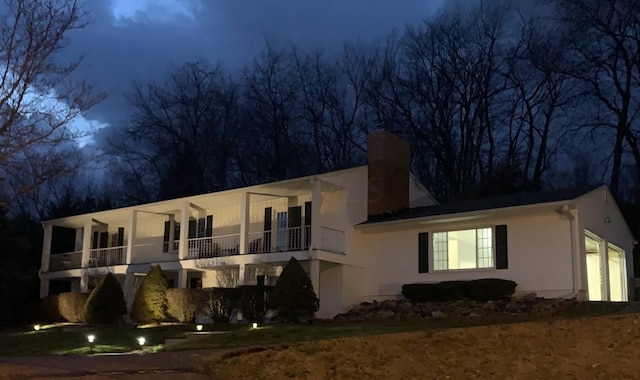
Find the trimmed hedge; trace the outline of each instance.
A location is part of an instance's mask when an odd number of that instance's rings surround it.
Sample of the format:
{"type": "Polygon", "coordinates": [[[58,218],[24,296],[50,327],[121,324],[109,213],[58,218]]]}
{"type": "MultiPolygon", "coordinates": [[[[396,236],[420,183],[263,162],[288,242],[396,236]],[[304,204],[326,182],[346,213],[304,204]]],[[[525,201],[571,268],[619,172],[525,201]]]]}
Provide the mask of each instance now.
{"type": "Polygon", "coordinates": [[[200,289],[172,288],[166,290],[167,308],[167,314],[171,317],[175,318],[178,322],[185,323],[194,322],[197,313],[205,306],[208,295],[208,291],[200,289]]]}
{"type": "Polygon", "coordinates": [[[88,298],[89,298],[89,293],[63,293],[58,295],[57,299],[59,315],[67,322],[77,323],[84,322],[85,319],[84,314],[84,308],[88,298]]]}
{"type": "Polygon", "coordinates": [[[509,297],[514,293],[517,285],[514,281],[501,279],[489,278],[467,281],[448,281],[437,283],[426,283],[406,284],[402,286],[402,293],[405,298],[412,302],[428,302],[426,301],[438,302],[453,301],[465,298],[473,300],[482,301],[497,300],[509,297]]]}
{"type": "Polygon", "coordinates": [[[93,324],[108,324],[120,321],[127,311],[126,303],[124,297],[122,288],[116,277],[112,273],[108,273],[92,291],[86,302],[84,310],[85,316],[85,322],[93,324]]]}
{"type": "Polygon", "coordinates": [[[216,323],[228,323],[230,320],[233,312],[237,307],[240,297],[238,288],[209,288],[204,290],[206,291],[207,299],[204,309],[204,313],[216,323]]]}
{"type": "Polygon", "coordinates": [[[167,295],[168,286],[166,277],[160,266],[161,265],[152,266],[136,291],[130,315],[133,320],[139,324],[159,323],[166,318],[167,304],[167,295]]]}
{"type": "Polygon", "coordinates": [[[319,300],[314,290],[310,279],[300,264],[293,256],[286,265],[279,277],[271,297],[271,307],[277,311],[277,316],[279,320],[293,323],[298,323],[301,319],[307,321],[311,321],[318,310],[319,306],[319,300]]]}

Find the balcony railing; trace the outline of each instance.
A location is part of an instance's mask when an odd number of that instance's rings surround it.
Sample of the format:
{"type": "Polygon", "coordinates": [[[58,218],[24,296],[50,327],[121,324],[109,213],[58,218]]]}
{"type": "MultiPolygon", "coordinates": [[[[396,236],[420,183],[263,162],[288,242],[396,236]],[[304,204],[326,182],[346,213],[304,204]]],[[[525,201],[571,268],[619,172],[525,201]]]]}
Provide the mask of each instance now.
{"type": "Polygon", "coordinates": [[[187,242],[187,253],[186,258],[188,259],[207,258],[240,254],[239,253],[240,234],[231,234],[212,237],[197,238],[189,239],[187,242]]]}
{"type": "Polygon", "coordinates": [[[58,271],[72,269],[76,269],[81,267],[82,251],[76,251],[78,252],[73,252],[61,254],[54,254],[49,257],[49,271],[58,271]]]}
{"type": "Polygon", "coordinates": [[[267,231],[248,233],[248,245],[247,253],[253,254],[260,253],[281,252],[306,250],[309,248],[311,240],[311,226],[303,226],[299,227],[295,227],[273,231],[267,231]]]}
{"type": "Polygon", "coordinates": [[[320,244],[318,248],[324,251],[342,254],[345,254],[345,240],[344,231],[334,229],[326,227],[321,227],[320,232],[320,244]]]}
{"type": "Polygon", "coordinates": [[[126,246],[118,246],[120,247],[103,248],[95,249],[91,249],[89,253],[89,266],[92,267],[111,266],[124,264],[127,248],[126,246]]]}

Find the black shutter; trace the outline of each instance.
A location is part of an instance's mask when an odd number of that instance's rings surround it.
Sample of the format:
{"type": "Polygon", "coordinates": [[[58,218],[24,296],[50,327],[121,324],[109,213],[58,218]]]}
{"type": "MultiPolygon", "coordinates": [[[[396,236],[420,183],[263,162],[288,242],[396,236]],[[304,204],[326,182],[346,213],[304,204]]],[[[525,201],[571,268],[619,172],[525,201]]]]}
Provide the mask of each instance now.
{"type": "Polygon", "coordinates": [[[97,249],[99,246],[99,233],[98,231],[94,231],[93,233],[92,248],[93,249],[97,249]]]}
{"type": "Polygon", "coordinates": [[[191,220],[189,221],[188,230],[188,237],[189,239],[197,237],[196,236],[197,227],[196,220],[191,220]]]}
{"type": "Polygon", "coordinates": [[[122,246],[124,245],[124,228],[119,226],[118,231],[117,246],[121,247],[122,246]]]}
{"type": "Polygon", "coordinates": [[[508,254],[507,231],[507,225],[496,225],[495,228],[495,241],[496,246],[495,250],[496,254],[496,269],[508,269],[508,254]]]}
{"type": "Polygon", "coordinates": [[[213,215],[208,215],[206,218],[206,227],[205,236],[208,237],[212,237],[213,235],[213,215]]]}
{"type": "Polygon", "coordinates": [[[169,241],[170,233],[170,221],[165,221],[164,226],[163,242],[167,242],[169,241]]]}
{"type": "Polygon", "coordinates": [[[271,252],[272,217],[272,207],[265,207],[264,211],[263,246],[262,248],[263,252],[271,252]]]}
{"type": "Polygon", "coordinates": [[[163,252],[165,252],[165,253],[169,251],[169,243],[168,245],[170,234],[170,229],[171,225],[170,221],[165,221],[164,226],[163,243],[163,252]]]}
{"type": "Polygon", "coordinates": [[[100,248],[107,248],[108,246],[109,233],[107,232],[104,232],[100,233],[100,240],[99,245],[100,243],[100,248]]]}
{"type": "Polygon", "coordinates": [[[423,233],[419,233],[418,242],[418,255],[419,253],[418,261],[419,273],[429,273],[429,238],[428,240],[429,233],[425,232],[423,233]]]}
{"type": "Polygon", "coordinates": [[[177,241],[180,239],[180,224],[179,222],[175,222],[174,225],[174,240],[177,241]]]}
{"type": "Polygon", "coordinates": [[[312,202],[305,202],[305,206],[304,225],[306,226],[310,226],[312,222],[312,202]]]}
{"type": "Polygon", "coordinates": [[[293,207],[289,207],[288,212],[288,228],[300,227],[301,226],[302,218],[302,210],[301,206],[295,206],[293,207]]]}

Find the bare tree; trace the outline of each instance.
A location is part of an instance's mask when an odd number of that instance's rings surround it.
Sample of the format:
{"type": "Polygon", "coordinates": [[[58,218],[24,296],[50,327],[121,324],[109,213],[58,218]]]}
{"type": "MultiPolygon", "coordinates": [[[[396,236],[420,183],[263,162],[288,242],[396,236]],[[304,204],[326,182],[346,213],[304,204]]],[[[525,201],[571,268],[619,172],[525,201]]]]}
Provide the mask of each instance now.
{"type": "Polygon", "coordinates": [[[30,172],[29,181],[13,182],[15,195],[27,193],[51,178],[74,169],[78,163],[69,163],[64,149],[58,149],[62,144],[72,141],[84,133],[70,127],[71,122],[102,99],[103,94],[96,94],[87,82],[71,80],[71,75],[79,68],[80,60],[63,63],[57,54],[66,46],[65,34],[72,30],[82,28],[86,25],[87,16],[76,0],[4,0],[0,7],[0,114],[0,170],[12,180],[12,175],[26,171],[30,172]]]}
{"type": "Polygon", "coordinates": [[[595,0],[556,0],[552,2],[559,17],[560,25],[564,27],[564,37],[574,59],[574,68],[573,75],[585,85],[593,96],[587,100],[590,118],[581,125],[589,130],[609,129],[606,149],[611,149],[612,162],[610,184],[612,192],[619,194],[621,173],[627,152],[635,163],[635,176],[640,180],[640,122],[639,118],[640,108],[640,2],[632,0],[602,1],[595,0]]]}

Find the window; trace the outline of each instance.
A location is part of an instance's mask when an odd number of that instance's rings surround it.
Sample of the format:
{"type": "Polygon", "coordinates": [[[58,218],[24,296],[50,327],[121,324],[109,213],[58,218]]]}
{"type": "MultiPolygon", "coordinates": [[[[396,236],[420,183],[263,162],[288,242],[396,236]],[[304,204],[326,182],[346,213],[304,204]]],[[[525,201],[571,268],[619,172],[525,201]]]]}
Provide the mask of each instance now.
{"type": "Polygon", "coordinates": [[[443,232],[438,232],[433,234],[433,267],[435,271],[442,270],[470,269],[481,268],[492,268],[494,264],[493,249],[492,228],[477,229],[443,232]]]}

